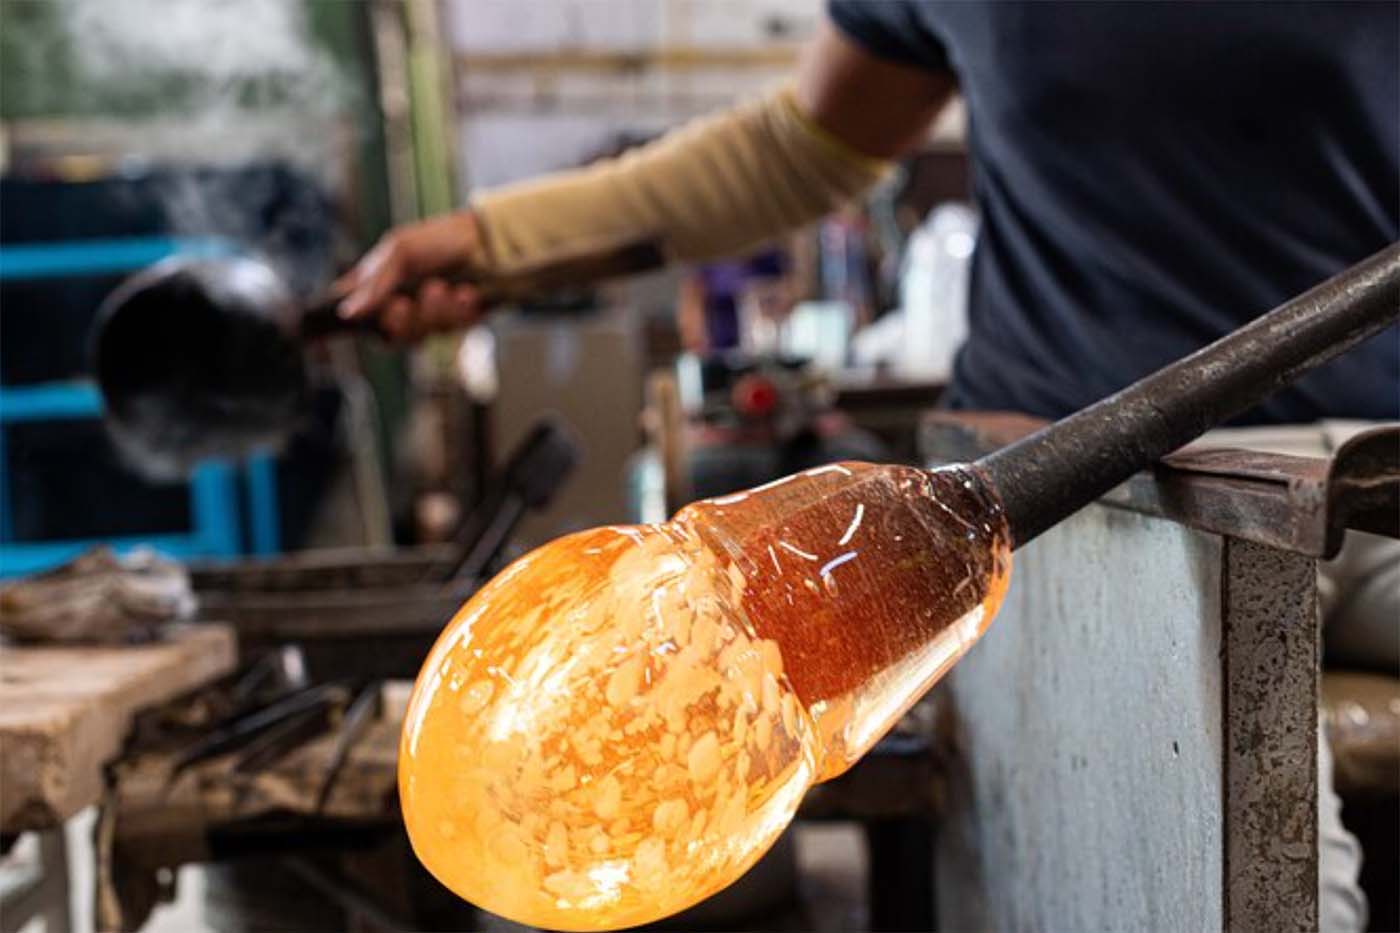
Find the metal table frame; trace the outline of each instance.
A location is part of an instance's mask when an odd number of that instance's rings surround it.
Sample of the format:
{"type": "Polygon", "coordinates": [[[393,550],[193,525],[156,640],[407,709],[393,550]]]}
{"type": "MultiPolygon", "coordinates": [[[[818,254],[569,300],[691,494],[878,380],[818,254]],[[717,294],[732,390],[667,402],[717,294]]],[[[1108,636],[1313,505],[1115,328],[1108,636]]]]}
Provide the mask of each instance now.
{"type": "MultiPolygon", "coordinates": [[[[1359,435],[1328,460],[1202,448],[1175,454],[1154,471],[1137,475],[1069,521],[1018,552],[1011,596],[991,631],[948,678],[954,711],[946,737],[954,756],[939,855],[939,901],[946,928],[1201,928],[1277,931],[1317,928],[1317,712],[1320,653],[1316,560],[1335,553],[1348,526],[1400,537],[1400,426],[1359,435]]],[[[922,426],[921,452],[933,462],[969,460],[1027,434],[1044,423],[1017,415],[937,413],[922,426]]]]}

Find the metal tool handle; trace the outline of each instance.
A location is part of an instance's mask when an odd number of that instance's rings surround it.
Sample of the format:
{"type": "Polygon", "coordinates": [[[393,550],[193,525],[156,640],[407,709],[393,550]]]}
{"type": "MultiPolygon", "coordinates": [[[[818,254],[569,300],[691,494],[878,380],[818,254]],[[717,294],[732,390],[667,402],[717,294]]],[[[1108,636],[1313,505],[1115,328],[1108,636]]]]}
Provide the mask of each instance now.
{"type": "Polygon", "coordinates": [[[580,442],[562,420],[552,415],[538,420],[526,437],[519,443],[475,516],[464,525],[458,540],[460,558],[454,564],[447,578],[457,587],[476,587],[483,575],[501,554],[514,530],[527,511],[544,509],[580,462],[582,451],[580,442]]]}
{"type": "MultiPolygon", "coordinates": [[[[665,255],[658,243],[647,240],[622,246],[605,254],[560,260],[548,266],[524,272],[493,276],[489,281],[484,281],[472,270],[436,274],[431,278],[441,278],[450,285],[477,284],[482,304],[487,307],[505,302],[525,300],[544,291],[590,282],[596,282],[650,270],[665,263],[665,255]]],[[[326,296],[304,307],[298,333],[301,339],[317,339],[340,334],[363,333],[383,335],[376,317],[345,319],[338,315],[339,298],[326,296]]],[[[396,292],[408,296],[415,295],[422,280],[416,279],[400,285],[396,292]]]]}
{"type": "Polygon", "coordinates": [[[1002,499],[1016,547],[1022,546],[1135,473],[1400,319],[1400,244],[1394,244],[1200,350],[1109,397],[975,462],[1002,499]]]}
{"type": "Polygon", "coordinates": [[[324,299],[304,309],[298,323],[297,337],[302,340],[315,340],[333,336],[358,334],[376,336],[384,336],[378,317],[372,316],[348,318],[341,317],[338,311],[340,301],[339,297],[324,299]]]}
{"type": "MultiPolygon", "coordinates": [[[[333,336],[358,334],[378,336],[385,336],[376,314],[345,319],[338,312],[343,296],[326,295],[303,307],[298,324],[298,337],[303,340],[314,340],[333,336]]],[[[435,277],[440,278],[449,285],[473,284],[473,277],[467,273],[450,273],[435,277]]],[[[396,294],[411,297],[416,294],[423,280],[417,279],[403,283],[395,290],[396,294]]],[[[493,293],[483,290],[483,299],[490,303],[501,299],[493,293]]]]}

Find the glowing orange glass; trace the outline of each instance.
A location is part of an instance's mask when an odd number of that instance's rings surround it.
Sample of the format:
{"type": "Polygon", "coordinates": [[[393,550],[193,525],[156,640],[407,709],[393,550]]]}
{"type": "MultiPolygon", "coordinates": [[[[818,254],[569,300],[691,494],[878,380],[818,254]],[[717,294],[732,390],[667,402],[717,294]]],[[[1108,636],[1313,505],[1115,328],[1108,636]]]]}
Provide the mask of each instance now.
{"type": "Polygon", "coordinates": [[[442,634],[419,675],[404,727],[400,758],[401,807],[416,854],[444,884],[473,903],[522,923],[564,930],[612,929],[648,922],[679,911],[728,885],[757,860],[789,823],[807,786],[848,769],[978,638],[1001,603],[1010,570],[1009,534],[997,503],[971,472],[846,463],[811,470],[745,493],[694,503],[665,525],[598,528],[556,540],[518,560],[466,603],[442,634]]]}

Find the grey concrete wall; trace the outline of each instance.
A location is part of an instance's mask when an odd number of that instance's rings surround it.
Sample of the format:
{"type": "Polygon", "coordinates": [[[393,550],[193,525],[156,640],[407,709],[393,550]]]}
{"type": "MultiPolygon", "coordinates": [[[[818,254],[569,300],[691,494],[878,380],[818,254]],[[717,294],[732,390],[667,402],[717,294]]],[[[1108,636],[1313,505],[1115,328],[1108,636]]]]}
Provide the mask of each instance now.
{"type": "Polygon", "coordinates": [[[1161,520],[1094,505],[1017,554],[1008,601],[988,632],[950,676],[954,738],[962,754],[956,763],[948,817],[940,840],[939,897],[942,930],[1219,930],[1224,916],[1224,828],[1221,539],[1161,520]]]}

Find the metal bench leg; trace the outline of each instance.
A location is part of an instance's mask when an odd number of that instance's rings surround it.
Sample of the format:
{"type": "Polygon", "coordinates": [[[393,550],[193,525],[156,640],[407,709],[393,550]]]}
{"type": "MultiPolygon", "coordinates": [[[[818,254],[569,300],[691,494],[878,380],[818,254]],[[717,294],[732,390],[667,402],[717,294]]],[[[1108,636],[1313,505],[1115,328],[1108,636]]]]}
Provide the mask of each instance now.
{"type": "Polygon", "coordinates": [[[1317,686],[1320,659],[1315,562],[1312,558],[1229,538],[1225,543],[1224,617],[1225,809],[1225,914],[1222,927],[1236,933],[1316,929],[1318,921],[1317,752],[1317,686]]]}
{"type": "Polygon", "coordinates": [[[868,849],[868,886],[869,918],[872,931],[932,931],[935,924],[934,863],[934,822],[925,818],[912,817],[901,819],[873,820],[862,822],[868,849]]]}
{"type": "Polygon", "coordinates": [[[20,877],[8,879],[0,888],[0,933],[13,933],[23,928],[34,918],[43,918],[45,933],[66,933],[71,928],[68,855],[65,828],[59,826],[36,834],[38,846],[37,861],[21,868],[20,877]]]}

